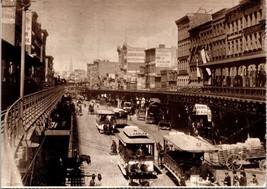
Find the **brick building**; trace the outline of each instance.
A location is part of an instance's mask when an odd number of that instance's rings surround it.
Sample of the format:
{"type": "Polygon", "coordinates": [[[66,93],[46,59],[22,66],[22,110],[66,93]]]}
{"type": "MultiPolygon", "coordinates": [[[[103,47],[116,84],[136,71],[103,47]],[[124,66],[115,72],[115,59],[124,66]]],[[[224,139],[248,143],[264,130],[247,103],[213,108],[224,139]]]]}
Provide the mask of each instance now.
{"type": "Polygon", "coordinates": [[[178,31],[178,40],[177,44],[178,48],[177,63],[177,87],[180,88],[187,86],[189,82],[193,82],[197,80],[194,76],[194,72],[196,72],[196,68],[193,66],[189,67],[190,56],[191,42],[191,37],[189,31],[192,28],[208,21],[212,18],[210,14],[202,13],[188,13],[183,17],[175,21],[178,31]]]}

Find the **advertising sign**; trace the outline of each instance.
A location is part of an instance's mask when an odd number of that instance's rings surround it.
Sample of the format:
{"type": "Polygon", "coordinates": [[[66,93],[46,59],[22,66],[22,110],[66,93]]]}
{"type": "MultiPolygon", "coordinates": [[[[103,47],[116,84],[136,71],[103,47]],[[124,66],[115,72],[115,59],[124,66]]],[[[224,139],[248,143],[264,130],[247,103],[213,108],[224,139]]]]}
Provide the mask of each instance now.
{"type": "Polygon", "coordinates": [[[32,13],[31,11],[27,11],[26,14],[26,20],[25,35],[25,44],[27,45],[31,45],[32,41],[32,13]]]}
{"type": "Polygon", "coordinates": [[[210,108],[206,105],[202,104],[195,104],[194,109],[193,107],[193,112],[195,112],[195,115],[207,115],[208,122],[210,122],[212,118],[211,119],[212,114],[211,116],[211,112],[210,108]]]}
{"type": "Polygon", "coordinates": [[[158,48],[160,49],[156,49],[156,67],[170,67],[171,65],[171,53],[170,49],[164,49],[158,48]]]}
{"type": "Polygon", "coordinates": [[[2,8],[0,12],[2,12],[1,16],[2,28],[1,32],[2,36],[2,39],[13,45],[15,44],[15,27],[16,9],[16,1],[12,0],[2,0],[2,8]]]}
{"type": "Polygon", "coordinates": [[[144,63],[145,59],[145,49],[143,48],[139,48],[127,47],[127,62],[130,63],[144,63]]]}
{"type": "Polygon", "coordinates": [[[15,1],[7,0],[3,0],[2,3],[2,23],[5,24],[15,24],[15,19],[16,7],[16,3],[15,1]]]}

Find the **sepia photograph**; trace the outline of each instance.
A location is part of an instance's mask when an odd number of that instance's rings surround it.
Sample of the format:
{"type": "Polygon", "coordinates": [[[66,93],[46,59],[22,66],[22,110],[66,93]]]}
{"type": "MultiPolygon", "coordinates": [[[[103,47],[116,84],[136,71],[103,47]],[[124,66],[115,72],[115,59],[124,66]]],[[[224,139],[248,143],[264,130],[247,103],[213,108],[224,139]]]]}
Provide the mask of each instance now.
{"type": "Polygon", "coordinates": [[[1,0],[1,170],[1,188],[129,188],[133,187],[154,188],[238,188],[266,188],[266,11],[266,0],[55,0],[1,0]]]}

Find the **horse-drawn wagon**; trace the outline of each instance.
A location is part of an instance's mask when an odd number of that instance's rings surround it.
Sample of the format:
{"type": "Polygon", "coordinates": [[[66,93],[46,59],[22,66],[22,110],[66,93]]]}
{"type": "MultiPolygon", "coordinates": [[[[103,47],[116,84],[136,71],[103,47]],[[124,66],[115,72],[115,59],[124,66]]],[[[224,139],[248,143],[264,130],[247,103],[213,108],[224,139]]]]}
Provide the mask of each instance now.
{"type": "Polygon", "coordinates": [[[265,170],[266,168],[266,157],[264,145],[262,144],[258,138],[249,138],[244,142],[246,143],[227,144],[219,145],[219,151],[210,153],[210,160],[213,165],[219,165],[226,166],[230,170],[237,170],[241,169],[243,165],[249,162],[249,163],[254,164],[258,164],[261,170],[265,170]]]}

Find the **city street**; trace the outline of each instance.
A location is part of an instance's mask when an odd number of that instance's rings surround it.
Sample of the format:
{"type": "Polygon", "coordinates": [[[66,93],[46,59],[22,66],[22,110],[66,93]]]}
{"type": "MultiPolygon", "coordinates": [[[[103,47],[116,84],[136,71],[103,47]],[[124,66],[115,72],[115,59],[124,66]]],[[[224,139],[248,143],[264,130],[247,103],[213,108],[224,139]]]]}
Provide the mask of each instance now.
{"type": "MultiPolygon", "coordinates": [[[[88,186],[92,174],[101,174],[103,179],[102,180],[102,186],[128,186],[128,181],[124,177],[119,168],[117,163],[119,160],[119,155],[109,155],[112,140],[114,140],[118,143],[116,135],[108,135],[100,134],[96,128],[95,121],[95,115],[88,114],[88,106],[83,108],[83,114],[77,117],[78,122],[79,140],[79,148],[80,154],[90,155],[92,161],[90,165],[83,163],[84,171],[86,176],[85,179],[85,185],[88,186]]],[[[158,130],[157,126],[153,124],[147,124],[141,120],[137,120],[136,116],[131,116],[131,120],[127,121],[129,125],[136,125],[143,130],[149,133],[149,134],[154,141],[157,142],[163,143],[163,136],[168,134],[171,131],[167,130],[158,130]]],[[[175,186],[175,183],[166,169],[160,169],[161,173],[158,175],[157,179],[153,179],[149,180],[151,186],[175,186]]],[[[261,186],[265,183],[265,177],[264,173],[258,169],[245,169],[247,174],[248,182],[252,177],[253,173],[257,174],[257,177],[261,186]]],[[[224,174],[226,170],[222,168],[220,169],[216,169],[216,179],[221,185],[224,178],[224,174]]],[[[101,106],[98,108],[106,108],[108,107],[101,106]]],[[[157,157],[155,157],[155,162],[157,162],[157,157]]],[[[114,107],[109,107],[107,108],[111,109],[114,107]]]]}

